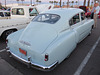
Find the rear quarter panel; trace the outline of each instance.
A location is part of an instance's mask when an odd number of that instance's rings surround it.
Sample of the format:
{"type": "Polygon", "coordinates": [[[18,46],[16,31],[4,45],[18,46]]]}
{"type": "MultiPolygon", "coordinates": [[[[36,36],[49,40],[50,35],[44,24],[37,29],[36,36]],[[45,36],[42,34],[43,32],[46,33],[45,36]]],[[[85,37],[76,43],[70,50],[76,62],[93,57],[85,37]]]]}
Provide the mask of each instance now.
{"type": "Polygon", "coordinates": [[[69,29],[63,32],[59,33],[58,38],[48,47],[46,52],[44,52],[49,54],[49,59],[47,63],[46,64],[48,65],[54,63],[56,61],[58,61],[60,63],[73,51],[76,46],[75,37],[75,32],[69,29]]]}

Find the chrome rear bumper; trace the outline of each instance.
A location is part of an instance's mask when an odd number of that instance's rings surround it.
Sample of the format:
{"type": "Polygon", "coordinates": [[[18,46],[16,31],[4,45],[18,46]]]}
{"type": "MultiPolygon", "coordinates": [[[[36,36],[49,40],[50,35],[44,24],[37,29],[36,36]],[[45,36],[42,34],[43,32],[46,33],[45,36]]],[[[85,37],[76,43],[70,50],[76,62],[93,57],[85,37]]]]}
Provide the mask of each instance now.
{"type": "Polygon", "coordinates": [[[10,52],[10,50],[7,50],[8,54],[12,57],[21,62],[27,65],[29,69],[30,67],[35,68],[42,71],[50,71],[55,68],[58,64],[58,61],[54,62],[52,65],[48,66],[43,66],[35,63],[31,63],[30,59],[27,61],[23,59],[18,56],[17,56],[13,53],[10,52]]]}

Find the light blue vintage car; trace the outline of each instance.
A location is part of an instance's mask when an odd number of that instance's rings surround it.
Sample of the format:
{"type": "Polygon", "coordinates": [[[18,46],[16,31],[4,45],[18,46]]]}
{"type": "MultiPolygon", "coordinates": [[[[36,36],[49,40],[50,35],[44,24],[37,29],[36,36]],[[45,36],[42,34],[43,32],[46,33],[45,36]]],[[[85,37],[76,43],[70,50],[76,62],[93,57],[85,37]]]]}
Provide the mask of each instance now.
{"type": "Polygon", "coordinates": [[[53,9],[40,14],[34,18],[26,28],[18,31],[8,36],[7,41],[7,51],[16,59],[17,59],[22,62],[28,65],[28,67],[32,67],[36,68],[40,70],[46,71],[51,70],[64,60],[66,58],[70,55],[70,54],[75,48],[77,44],[83,40],[86,36],[90,34],[93,27],[94,22],[95,21],[91,19],[87,19],[83,10],[76,8],[56,8],[58,9],[53,9]]]}

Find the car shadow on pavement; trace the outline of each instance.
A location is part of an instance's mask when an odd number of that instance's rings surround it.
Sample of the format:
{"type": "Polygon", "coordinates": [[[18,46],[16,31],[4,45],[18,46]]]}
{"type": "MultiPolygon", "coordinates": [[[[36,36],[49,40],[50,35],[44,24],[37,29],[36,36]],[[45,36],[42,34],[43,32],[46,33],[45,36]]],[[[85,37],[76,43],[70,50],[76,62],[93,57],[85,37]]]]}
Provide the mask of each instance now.
{"type": "Polygon", "coordinates": [[[0,36],[0,42],[4,42],[4,41],[0,36]]]}
{"type": "Polygon", "coordinates": [[[7,48],[6,47],[6,43],[5,40],[3,40],[0,36],[0,50],[3,49],[7,48]]]}

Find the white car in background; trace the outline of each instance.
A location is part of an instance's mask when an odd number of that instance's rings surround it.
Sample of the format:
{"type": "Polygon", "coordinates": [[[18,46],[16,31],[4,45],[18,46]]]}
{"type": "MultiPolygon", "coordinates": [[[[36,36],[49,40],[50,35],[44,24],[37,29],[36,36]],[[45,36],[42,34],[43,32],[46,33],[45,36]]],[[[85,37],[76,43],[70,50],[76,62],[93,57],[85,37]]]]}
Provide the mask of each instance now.
{"type": "Polygon", "coordinates": [[[11,14],[10,11],[2,10],[0,10],[0,20],[3,19],[9,19],[11,14]]]}
{"type": "Polygon", "coordinates": [[[22,29],[26,27],[29,22],[30,24],[30,22],[34,17],[40,13],[50,9],[53,9],[54,5],[52,4],[40,4],[42,5],[30,6],[15,6],[11,8],[11,15],[10,19],[4,19],[0,20],[0,34],[1,38],[6,39],[7,36],[12,33],[18,30],[22,29]]]}
{"type": "Polygon", "coordinates": [[[54,9],[46,11],[45,12],[40,14],[33,19],[28,25],[25,29],[23,29],[11,34],[7,37],[7,49],[10,54],[13,57],[18,60],[26,64],[31,67],[37,68],[37,69],[46,71],[51,70],[59,64],[66,58],[70,55],[70,53],[74,50],[78,43],[84,39],[84,38],[90,34],[94,23],[94,20],[90,19],[88,19],[85,17],[85,13],[83,10],[75,8],[57,8],[59,9],[54,9]]]}

